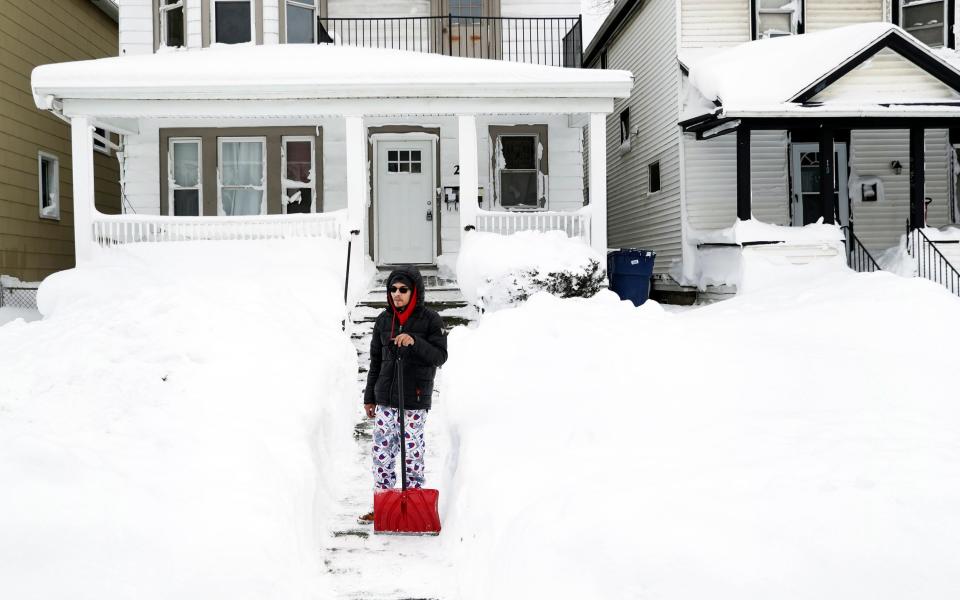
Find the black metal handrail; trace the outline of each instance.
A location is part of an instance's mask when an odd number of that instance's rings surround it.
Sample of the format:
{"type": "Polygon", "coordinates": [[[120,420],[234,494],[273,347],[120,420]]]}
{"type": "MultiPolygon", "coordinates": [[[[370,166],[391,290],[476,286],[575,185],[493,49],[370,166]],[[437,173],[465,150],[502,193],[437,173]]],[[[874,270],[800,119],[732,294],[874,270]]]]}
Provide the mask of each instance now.
{"type": "Polygon", "coordinates": [[[582,67],[583,41],[581,17],[489,17],[446,15],[448,16],[339,18],[318,17],[317,32],[318,43],[400,50],[564,67],[582,67]]]}
{"type": "Polygon", "coordinates": [[[841,227],[845,231],[847,250],[847,262],[849,267],[853,270],[860,273],[881,271],[882,269],[878,263],[872,255],[853,232],[851,226],[845,225],[841,227]]]}
{"type": "Polygon", "coordinates": [[[907,236],[908,252],[916,260],[918,276],[926,278],[944,285],[951,293],[960,296],[960,272],[948,260],[937,247],[936,243],[958,243],[953,241],[947,242],[933,242],[919,227],[908,232],[907,236]]]}

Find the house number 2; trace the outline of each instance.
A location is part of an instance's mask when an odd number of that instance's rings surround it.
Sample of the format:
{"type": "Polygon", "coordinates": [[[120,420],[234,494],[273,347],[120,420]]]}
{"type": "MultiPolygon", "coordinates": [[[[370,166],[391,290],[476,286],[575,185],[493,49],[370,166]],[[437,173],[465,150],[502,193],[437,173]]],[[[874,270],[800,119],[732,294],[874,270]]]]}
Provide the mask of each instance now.
{"type": "Polygon", "coordinates": [[[454,173],[455,175],[459,175],[460,173],[460,168],[459,164],[455,164],[454,167],[454,173]]]}

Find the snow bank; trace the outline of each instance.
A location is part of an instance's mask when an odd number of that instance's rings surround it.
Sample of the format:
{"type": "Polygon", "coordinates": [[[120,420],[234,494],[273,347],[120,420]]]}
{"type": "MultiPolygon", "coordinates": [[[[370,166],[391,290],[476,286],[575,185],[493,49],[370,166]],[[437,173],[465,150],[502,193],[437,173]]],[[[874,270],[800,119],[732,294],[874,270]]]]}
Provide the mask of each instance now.
{"type": "Polygon", "coordinates": [[[859,275],[848,271],[818,276],[706,307],[669,314],[652,301],[636,309],[605,291],[590,299],[558,299],[541,293],[515,309],[486,314],[476,329],[456,328],[449,337],[450,359],[443,371],[443,392],[457,458],[447,482],[444,542],[457,567],[460,598],[652,598],[667,599],[955,598],[960,590],[960,557],[954,544],[960,537],[960,404],[932,381],[955,371],[955,353],[942,331],[960,331],[960,301],[932,282],[880,273],[859,275]],[[917,325],[918,314],[937,327],[917,325]]]}
{"type": "Polygon", "coordinates": [[[749,220],[738,220],[732,227],[716,230],[697,230],[693,228],[688,228],[690,241],[695,244],[716,243],[725,243],[742,244],[754,242],[808,242],[843,241],[845,237],[840,227],[836,225],[823,224],[822,219],[802,227],[784,226],[766,223],[755,219],[749,220]]]}
{"type": "Polygon", "coordinates": [[[39,305],[46,318],[36,323],[13,322],[0,328],[0,490],[0,575],[4,596],[21,599],[183,598],[300,599],[327,597],[320,552],[320,536],[340,478],[335,457],[350,447],[356,355],[341,328],[345,245],[327,239],[129,245],[100,253],[89,266],[51,275],[40,288],[39,305]]]}
{"type": "Polygon", "coordinates": [[[456,275],[459,287],[468,301],[487,310],[495,310],[526,299],[533,293],[543,290],[564,297],[594,295],[605,278],[605,258],[579,239],[570,238],[562,231],[537,232],[524,231],[506,235],[474,231],[465,236],[457,258],[456,275]]]}

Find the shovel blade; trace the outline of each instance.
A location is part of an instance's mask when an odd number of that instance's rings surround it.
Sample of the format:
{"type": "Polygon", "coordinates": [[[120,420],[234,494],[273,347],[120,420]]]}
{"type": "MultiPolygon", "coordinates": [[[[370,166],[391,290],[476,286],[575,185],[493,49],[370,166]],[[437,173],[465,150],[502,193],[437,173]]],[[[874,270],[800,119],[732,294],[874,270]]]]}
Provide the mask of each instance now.
{"type": "Polygon", "coordinates": [[[438,508],[439,491],[434,489],[415,488],[404,490],[377,490],[374,496],[374,533],[385,533],[417,535],[438,535],[441,529],[438,508]]]}

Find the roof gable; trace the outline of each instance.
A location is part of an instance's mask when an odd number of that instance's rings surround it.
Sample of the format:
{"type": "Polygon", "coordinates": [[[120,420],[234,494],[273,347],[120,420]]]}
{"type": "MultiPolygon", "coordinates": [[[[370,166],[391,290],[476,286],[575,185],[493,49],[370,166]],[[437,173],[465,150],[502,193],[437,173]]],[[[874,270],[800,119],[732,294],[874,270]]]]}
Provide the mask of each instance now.
{"type": "Polygon", "coordinates": [[[892,103],[896,104],[927,103],[942,101],[955,101],[960,99],[960,92],[945,83],[892,49],[885,47],[869,59],[845,74],[811,98],[809,102],[820,103],[838,102],[847,103],[892,103]]]}

